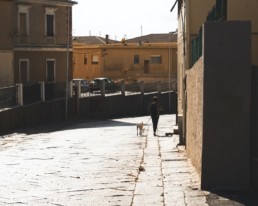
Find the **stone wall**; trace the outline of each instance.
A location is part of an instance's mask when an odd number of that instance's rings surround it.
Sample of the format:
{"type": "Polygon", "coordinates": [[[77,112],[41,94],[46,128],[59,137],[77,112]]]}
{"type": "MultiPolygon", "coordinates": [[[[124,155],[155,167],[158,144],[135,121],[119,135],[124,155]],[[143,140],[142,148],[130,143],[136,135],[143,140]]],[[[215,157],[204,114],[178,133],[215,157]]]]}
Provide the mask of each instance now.
{"type": "Polygon", "coordinates": [[[186,116],[187,114],[187,119],[186,126],[187,124],[186,137],[186,144],[187,152],[190,157],[193,164],[199,173],[201,173],[202,161],[202,152],[203,130],[203,74],[204,70],[203,65],[203,58],[201,57],[190,70],[187,71],[187,111],[186,116]]]}
{"type": "MultiPolygon", "coordinates": [[[[234,21],[232,22],[205,22],[203,28],[203,55],[187,73],[186,88],[187,105],[186,112],[186,149],[194,165],[200,173],[202,189],[213,189],[224,188],[245,189],[250,188],[250,130],[251,66],[251,26],[250,22],[242,21],[234,21]]],[[[253,171],[258,168],[253,163],[253,171]]]]}

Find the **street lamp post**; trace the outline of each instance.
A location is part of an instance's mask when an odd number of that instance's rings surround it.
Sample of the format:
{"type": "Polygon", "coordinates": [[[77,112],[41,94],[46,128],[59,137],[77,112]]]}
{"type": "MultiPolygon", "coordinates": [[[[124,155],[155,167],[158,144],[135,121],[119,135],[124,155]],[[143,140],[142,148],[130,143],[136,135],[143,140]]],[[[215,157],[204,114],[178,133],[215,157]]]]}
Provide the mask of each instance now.
{"type": "Polygon", "coordinates": [[[66,78],[66,90],[65,107],[65,120],[69,119],[68,118],[68,100],[69,84],[69,52],[70,36],[70,19],[69,19],[70,17],[69,6],[67,6],[67,61],[66,78]]]}

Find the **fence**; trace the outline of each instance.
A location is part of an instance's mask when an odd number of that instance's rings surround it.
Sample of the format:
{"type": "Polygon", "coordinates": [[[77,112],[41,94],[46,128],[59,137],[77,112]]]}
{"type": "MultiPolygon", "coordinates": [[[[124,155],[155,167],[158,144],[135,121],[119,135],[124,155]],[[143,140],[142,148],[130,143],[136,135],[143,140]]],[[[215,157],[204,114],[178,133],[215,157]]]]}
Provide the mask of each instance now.
{"type": "MultiPolygon", "coordinates": [[[[66,83],[46,83],[42,82],[34,85],[26,85],[18,84],[16,86],[5,88],[0,89],[0,109],[8,108],[19,105],[22,106],[29,105],[34,103],[48,101],[61,98],[66,98],[66,83]]],[[[143,93],[160,92],[172,91],[176,91],[176,81],[166,82],[150,82],[146,83],[142,82],[124,83],[124,82],[116,84],[111,87],[108,85],[103,84],[99,89],[93,92],[82,92],[79,84],[73,91],[72,87],[72,83],[69,84],[68,93],[68,97],[72,97],[72,95],[78,95],[79,98],[95,96],[100,96],[121,95],[121,94],[125,96],[143,93]]]]}
{"type": "Polygon", "coordinates": [[[17,87],[15,86],[10,87],[0,88],[0,109],[12,107],[16,105],[17,105],[17,99],[16,95],[17,91],[16,93],[17,87]]]}
{"type": "Polygon", "coordinates": [[[92,96],[102,96],[117,95],[121,94],[125,96],[126,96],[143,93],[162,92],[172,91],[176,92],[177,90],[177,83],[174,79],[174,81],[156,82],[138,82],[126,83],[122,82],[116,84],[111,87],[103,82],[103,83],[98,90],[90,91],[82,92],[80,88],[80,84],[77,85],[75,90],[74,95],[81,94],[77,96],[80,98],[92,96]]]}

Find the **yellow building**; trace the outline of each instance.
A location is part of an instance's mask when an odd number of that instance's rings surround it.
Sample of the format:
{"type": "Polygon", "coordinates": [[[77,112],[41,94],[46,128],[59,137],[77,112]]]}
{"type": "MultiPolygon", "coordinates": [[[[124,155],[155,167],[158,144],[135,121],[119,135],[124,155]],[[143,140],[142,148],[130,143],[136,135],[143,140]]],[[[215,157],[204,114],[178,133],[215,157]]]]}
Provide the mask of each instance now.
{"type": "Polygon", "coordinates": [[[108,36],[104,38],[92,36],[88,37],[74,37],[73,42],[74,55],[73,60],[73,78],[82,78],[90,80],[96,77],[107,76],[116,80],[121,80],[121,79],[129,81],[141,80],[145,81],[158,80],[168,80],[169,76],[176,81],[177,65],[177,51],[176,34],[154,34],[127,40],[123,42],[118,42],[108,39],[108,36]]]}

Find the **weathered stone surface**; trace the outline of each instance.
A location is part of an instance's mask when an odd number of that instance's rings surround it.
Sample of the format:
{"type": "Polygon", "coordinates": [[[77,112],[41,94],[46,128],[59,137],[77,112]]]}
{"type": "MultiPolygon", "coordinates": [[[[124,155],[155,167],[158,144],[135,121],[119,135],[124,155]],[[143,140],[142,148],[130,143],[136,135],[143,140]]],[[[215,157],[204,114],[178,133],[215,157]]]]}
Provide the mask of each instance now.
{"type": "Polygon", "coordinates": [[[175,115],[162,115],[160,119],[157,138],[153,136],[149,117],[141,117],[82,123],[69,126],[62,130],[44,133],[24,134],[13,134],[0,138],[0,205],[28,206],[49,206],[53,205],[64,206],[171,206],[202,206],[213,205],[230,205],[240,205],[235,201],[200,190],[200,182],[198,174],[187,157],[184,147],[176,147],[179,140],[177,135],[167,137],[163,134],[171,131],[175,122],[175,115]],[[148,136],[136,136],[136,125],[140,122],[149,123],[149,127],[146,126],[145,132],[148,136]]]}

